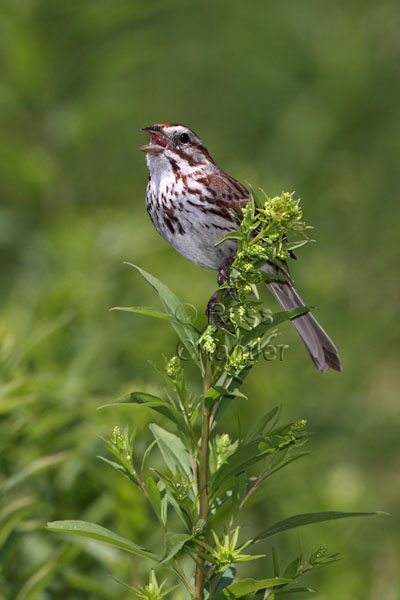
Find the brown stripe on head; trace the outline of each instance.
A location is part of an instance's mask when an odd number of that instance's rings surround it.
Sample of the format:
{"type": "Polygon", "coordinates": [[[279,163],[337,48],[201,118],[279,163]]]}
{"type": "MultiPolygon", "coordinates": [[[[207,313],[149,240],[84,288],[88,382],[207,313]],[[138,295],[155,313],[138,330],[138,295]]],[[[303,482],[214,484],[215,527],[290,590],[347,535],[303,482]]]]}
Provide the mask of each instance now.
{"type": "Polygon", "coordinates": [[[210,163],[215,164],[213,160],[204,145],[197,143],[192,143],[186,147],[179,146],[175,146],[173,150],[175,154],[179,156],[181,160],[185,161],[190,167],[200,167],[210,163]]]}

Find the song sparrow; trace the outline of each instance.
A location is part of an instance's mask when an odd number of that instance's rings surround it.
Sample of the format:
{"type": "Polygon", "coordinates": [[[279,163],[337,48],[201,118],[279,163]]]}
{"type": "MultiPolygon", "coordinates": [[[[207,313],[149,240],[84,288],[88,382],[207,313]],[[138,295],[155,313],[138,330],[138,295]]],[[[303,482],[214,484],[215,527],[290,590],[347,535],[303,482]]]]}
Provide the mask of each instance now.
{"type": "MultiPolygon", "coordinates": [[[[243,185],[219,169],[209,154],[203,142],[191,129],[179,124],[158,124],[142,129],[150,134],[150,144],[139,147],[146,154],[149,176],[146,192],[147,210],[158,233],[182,255],[199,266],[218,271],[224,268],[236,253],[236,242],[228,239],[218,246],[214,245],[227,233],[237,229],[242,207],[249,201],[249,192],[243,185]]],[[[320,371],[325,372],[330,368],[341,371],[342,367],[336,347],[312,314],[309,312],[292,320],[315,365],[320,371]]],[[[288,283],[271,282],[267,285],[284,310],[306,306],[292,283],[288,283]]],[[[266,272],[279,274],[279,268],[268,262],[262,267],[266,272]]],[[[286,275],[288,275],[286,264],[281,263],[286,275]]]]}

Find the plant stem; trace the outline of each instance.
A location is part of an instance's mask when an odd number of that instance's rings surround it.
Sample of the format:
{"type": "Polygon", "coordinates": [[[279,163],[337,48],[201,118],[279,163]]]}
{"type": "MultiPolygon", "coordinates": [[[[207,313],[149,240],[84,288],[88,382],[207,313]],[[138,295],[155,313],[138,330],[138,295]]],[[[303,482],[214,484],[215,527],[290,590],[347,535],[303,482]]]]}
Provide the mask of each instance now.
{"type": "Polygon", "coordinates": [[[148,495],[148,492],[146,487],[144,483],[140,477],[136,469],[135,468],[133,461],[133,457],[130,464],[130,465],[134,476],[142,489],[147,499],[148,495]]]}
{"type": "Polygon", "coordinates": [[[257,478],[253,485],[250,488],[247,492],[242,500],[239,505],[239,509],[241,509],[242,508],[244,504],[255,490],[262,480],[266,472],[262,472],[257,478]]]}
{"type": "Polygon", "coordinates": [[[174,558],[174,562],[177,570],[181,576],[181,577],[184,582],[189,593],[193,595],[194,591],[181,566],[175,556],[174,558]]]}
{"type": "Polygon", "coordinates": [[[207,523],[208,509],[208,482],[209,460],[209,412],[205,406],[205,401],[203,401],[202,420],[202,432],[201,447],[199,461],[199,487],[200,497],[199,518],[207,523]]]}
{"type": "Polygon", "coordinates": [[[190,457],[193,473],[194,486],[194,490],[196,497],[198,494],[198,485],[197,472],[197,468],[195,458],[191,452],[190,457]]]}
{"type": "MultiPolygon", "coordinates": [[[[204,535],[207,534],[208,506],[208,487],[209,465],[209,444],[210,422],[209,410],[206,405],[206,396],[211,380],[211,366],[209,361],[207,360],[205,367],[203,378],[202,422],[201,431],[201,438],[199,458],[198,480],[199,494],[200,492],[199,503],[199,519],[204,521],[204,535]]],[[[198,600],[203,600],[204,580],[203,569],[204,559],[198,558],[195,574],[195,597],[198,600]]]]}

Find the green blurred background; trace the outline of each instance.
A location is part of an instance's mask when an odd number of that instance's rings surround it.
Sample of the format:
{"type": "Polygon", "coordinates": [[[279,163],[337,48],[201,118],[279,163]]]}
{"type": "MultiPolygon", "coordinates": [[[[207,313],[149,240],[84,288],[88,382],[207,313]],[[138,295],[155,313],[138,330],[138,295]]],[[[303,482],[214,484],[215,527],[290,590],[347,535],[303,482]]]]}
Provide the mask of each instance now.
{"type": "MultiPolygon", "coordinates": [[[[237,412],[247,424],[278,403],[285,419],[306,417],[313,432],[311,455],[271,479],[243,518],[246,532],[296,513],[323,510],[386,510],[391,516],[316,525],[272,540],[286,560],[324,542],[344,560],[310,575],[306,583],[318,589],[317,600],[394,599],[400,597],[399,574],[400,421],[399,382],[399,295],[398,258],[400,118],[400,12],[398,1],[314,0],[249,1],[2,0],[0,7],[0,353],[1,545],[0,600],[127,598],[108,573],[139,584],[149,568],[142,560],[98,544],[68,540],[42,530],[46,520],[80,518],[103,524],[144,545],[155,547],[160,539],[152,514],[137,492],[95,457],[103,451],[100,436],[108,435],[115,424],[135,426],[139,456],[151,438],[146,426],[155,417],[142,410],[95,409],[128,390],[156,391],[160,384],[146,360],[161,363],[161,354],[173,355],[176,339],[167,325],[134,315],[107,311],[114,305],[159,305],[154,293],[124,261],[132,261],[159,277],[201,313],[215,285],[215,275],[186,262],[157,235],[145,211],[144,192],[147,174],[143,155],[136,149],[146,138],[139,128],[158,122],[183,122],[200,134],[218,165],[239,180],[263,187],[270,195],[293,189],[302,197],[305,215],[318,242],[300,250],[292,271],[306,301],[321,308],[318,316],[341,350],[344,373],[317,373],[291,326],[283,327],[280,341],[290,345],[285,361],[258,364],[245,387],[251,401],[235,403],[226,418],[229,431],[237,432],[237,412]]],[[[271,575],[271,542],[263,548],[268,558],[251,564],[251,575],[271,575]]]]}

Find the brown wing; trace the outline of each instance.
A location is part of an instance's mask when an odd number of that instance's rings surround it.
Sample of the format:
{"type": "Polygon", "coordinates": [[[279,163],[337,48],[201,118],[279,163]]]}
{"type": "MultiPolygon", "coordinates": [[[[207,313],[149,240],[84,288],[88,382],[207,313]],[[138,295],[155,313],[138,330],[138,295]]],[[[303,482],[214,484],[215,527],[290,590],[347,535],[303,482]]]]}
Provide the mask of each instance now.
{"type": "Polygon", "coordinates": [[[249,191],[239,182],[222,171],[209,174],[205,177],[196,179],[201,183],[207,187],[209,197],[213,199],[212,203],[232,221],[236,215],[236,220],[241,220],[242,216],[241,208],[245,206],[248,202],[250,197],[249,191]]]}

